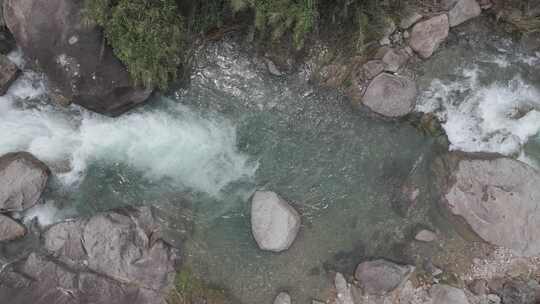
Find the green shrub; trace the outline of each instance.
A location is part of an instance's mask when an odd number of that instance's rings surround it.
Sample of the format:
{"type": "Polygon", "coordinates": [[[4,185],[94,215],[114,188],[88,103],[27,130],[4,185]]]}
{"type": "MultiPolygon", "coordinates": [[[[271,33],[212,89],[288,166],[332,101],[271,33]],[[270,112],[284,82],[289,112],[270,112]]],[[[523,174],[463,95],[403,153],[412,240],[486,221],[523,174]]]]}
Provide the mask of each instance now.
{"type": "Polygon", "coordinates": [[[269,31],[273,41],[277,41],[288,31],[292,31],[294,45],[298,49],[303,47],[306,35],[313,30],[316,8],[314,4],[314,0],[275,0],[271,1],[265,0],[231,0],[231,5],[233,10],[238,11],[248,8],[254,9],[255,18],[254,22],[257,29],[262,33],[269,31]]]}
{"type": "Polygon", "coordinates": [[[185,44],[184,22],[178,10],[175,0],[85,0],[85,16],[103,27],[106,39],[113,49],[115,54],[126,66],[132,79],[136,84],[151,88],[156,86],[162,89],[166,89],[169,83],[178,77],[178,70],[183,62],[183,55],[185,44]]]}

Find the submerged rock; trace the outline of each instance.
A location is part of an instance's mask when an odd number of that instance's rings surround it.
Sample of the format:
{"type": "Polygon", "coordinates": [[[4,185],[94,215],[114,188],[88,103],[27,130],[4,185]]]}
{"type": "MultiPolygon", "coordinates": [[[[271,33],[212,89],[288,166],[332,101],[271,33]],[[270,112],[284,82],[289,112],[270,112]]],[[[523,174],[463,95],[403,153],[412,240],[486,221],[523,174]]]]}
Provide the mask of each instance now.
{"type": "Polygon", "coordinates": [[[47,166],[29,153],[25,152],[18,152],[14,153],[10,153],[0,157],[0,212],[13,211],[23,211],[35,205],[40,198],[46,186],[50,172],[47,166]]]}
{"type": "Polygon", "coordinates": [[[10,241],[22,237],[26,234],[26,230],[25,226],[10,218],[1,214],[0,215],[0,241],[10,241]]]}
{"type": "Polygon", "coordinates": [[[251,223],[253,235],[259,247],[263,250],[267,250],[277,252],[283,251],[287,249],[291,246],[295,239],[300,227],[300,217],[297,211],[275,193],[268,191],[257,191],[253,196],[251,210],[251,223]]]}
{"type": "Polygon", "coordinates": [[[431,242],[436,240],[437,239],[437,235],[433,232],[425,229],[420,231],[415,235],[415,240],[423,242],[431,242]]]}
{"type": "Polygon", "coordinates": [[[355,304],[351,288],[351,285],[347,282],[345,278],[342,274],[338,272],[335,277],[334,282],[337,294],[335,304],[355,304]]]}
{"type": "Polygon", "coordinates": [[[362,103],[368,107],[373,111],[384,116],[393,118],[403,116],[409,114],[413,109],[415,105],[417,94],[417,90],[416,83],[408,78],[403,77],[386,73],[382,73],[373,79],[369,85],[362,99],[362,103]]]}
{"type": "Polygon", "coordinates": [[[51,96],[61,104],[76,103],[88,109],[99,113],[116,116],[144,102],[149,96],[152,90],[133,87],[130,82],[128,72],[121,62],[114,56],[113,51],[106,43],[102,33],[96,25],[83,24],[82,7],[84,1],[64,0],[4,0],[4,15],[8,26],[25,55],[47,75],[50,85],[51,96]]]}
{"type": "Polygon", "coordinates": [[[401,18],[399,26],[402,29],[407,29],[414,25],[417,22],[422,19],[423,16],[422,15],[415,11],[410,11],[412,12],[409,12],[401,18]]]}
{"type": "Polygon", "coordinates": [[[531,167],[515,159],[494,155],[457,153],[456,151],[438,159],[435,167],[443,203],[453,214],[463,218],[471,229],[480,237],[487,242],[508,248],[520,255],[532,256],[540,254],[540,173],[531,167]]]}
{"type": "Polygon", "coordinates": [[[448,37],[449,29],[449,24],[448,15],[442,14],[431,18],[427,20],[419,22],[413,26],[410,36],[409,44],[411,48],[423,58],[425,59],[430,57],[443,41],[448,37]]]}
{"type": "Polygon", "coordinates": [[[276,297],[273,303],[276,304],[291,304],[291,298],[289,294],[285,292],[280,292],[276,297]]]}
{"type": "Polygon", "coordinates": [[[393,263],[392,262],[380,259],[378,260],[364,262],[358,265],[355,272],[355,278],[359,281],[359,285],[365,293],[375,295],[383,295],[393,291],[405,282],[414,269],[412,266],[404,266],[393,263]]]}
{"type": "Polygon", "coordinates": [[[450,27],[454,27],[471,19],[480,15],[481,13],[481,8],[476,0],[452,0],[450,6],[451,6],[450,10],[448,14],[449,23],[450,27]]]}
{"type": "Polygon", "coordinates": [[[16,65],[12,62],[4,55],[0,55],[0,96],[5,95],[7,91],[13,82],[17,79],[21,72],[16,65]]]}

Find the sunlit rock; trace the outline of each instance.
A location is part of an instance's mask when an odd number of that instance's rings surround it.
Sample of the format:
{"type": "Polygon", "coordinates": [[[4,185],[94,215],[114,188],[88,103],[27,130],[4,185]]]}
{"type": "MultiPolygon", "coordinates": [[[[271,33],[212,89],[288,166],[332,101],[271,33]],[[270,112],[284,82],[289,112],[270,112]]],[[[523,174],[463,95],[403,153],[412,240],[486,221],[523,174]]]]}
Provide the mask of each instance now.
{"type": "Polygon", "coordinates": [[[287,249],[291,246],[295,239],[300,227],[300,217],[297,211],[275,193],[268,191],[257,191],[253,196],[251,210],[251,223],[253,235],[259,247],[263,250],[267,250],[277,252],[283,251],[287,249]]]}

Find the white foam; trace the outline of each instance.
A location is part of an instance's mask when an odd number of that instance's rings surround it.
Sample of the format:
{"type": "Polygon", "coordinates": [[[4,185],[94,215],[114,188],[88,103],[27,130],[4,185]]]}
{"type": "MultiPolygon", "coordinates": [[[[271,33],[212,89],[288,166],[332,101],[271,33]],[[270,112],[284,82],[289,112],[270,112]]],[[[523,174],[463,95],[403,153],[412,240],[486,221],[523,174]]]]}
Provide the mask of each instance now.
{"type": "Polygon", "coordinates": [[[46,227],[62,220],[59,209],[55,207],[53,202],[48,202],[44,204],[39,204],[25,211],[22,216],[23,220],[27,227],[32,220],[37,219],[38,224],[42,227],[46,227]]]}
{"type": "MultiPolygon", "coordinates": [[[[443,123],[443,127],[448,135],[452,150],[460,150],[468,152],[495,152],[507,155],[520,155],[522,146],[532,137],[540,132],[540,93],[536,88],[522,80],[519,76],[514,77],[509,83],[495,83],[484,87],[477,81],[480,71],[475,68],[462,70],[463,80],[447,83],[440,80],[434,80],[429,89],[422,94],[417,107],[418,111],[435,113],[443,123]]],[[[524,155],[521,159],[527,159],[524,155]]]]}
{"type": "Polygon", "coordinates": [[[10,89],[7,95],[0,97],[0,155],[11,151],[24,150],[32,153],[53,167],[57,164],[67,164],[68,173],[58,169],[57,175],[66,186],[76,186],[85,176],[88,165],[93,162],[108,165],[122,163],[145,173],[146,177],[154,180],[167,179],[176,185],[216,195],[229,183],[245,178],[251,178],[258,167],[236,148],[236,130],[231,122],[218,116],[204,117],[193,111],[172,101],[163,101],[168,105],[162,110],[146,110],[132,113],[113,119],[82,110],[66,112],[45,103],[27,101],[34,98],[42,99],[46,89],[43,82],[35,73],[25,72],[10,89]]]}

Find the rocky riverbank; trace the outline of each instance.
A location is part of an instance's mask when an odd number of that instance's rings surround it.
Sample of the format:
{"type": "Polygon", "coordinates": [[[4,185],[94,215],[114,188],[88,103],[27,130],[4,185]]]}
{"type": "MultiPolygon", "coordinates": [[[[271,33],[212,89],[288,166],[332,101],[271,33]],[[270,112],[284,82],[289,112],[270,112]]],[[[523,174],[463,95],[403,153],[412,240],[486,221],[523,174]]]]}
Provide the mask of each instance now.
{"type": "MultiPolygon", "coordinates": [[[[511,157],[495,154],[438,151],[433,159],[427,159],[432,170],[433,202],[443,219],[441,226],[414,227],[397,250],[408,261],[399,263],[373,256],[361,256],[362,261],[353,269],[347,264],[342,270],[325,267],[324,274],[332,277],[335,286],[327,286],[324,298],[314,299],[312,303],[361,304],[399,303],[420,304],[532,304],[540,301],[540,247],[538,243],[540,191],[540,173],[535,169],[511,157]],[[459,231],[459,236],[448,235],[444,229],[459,231]]],[[[183,245],[169,235],[170,229],[154,207],[121,208],[40,227],[35,221],[23,221],[22,214],[40,203],[54,173],[40,160],[25,151],[0,156],[0,299],[10,299],[10,303],[164,303],[173,299],[179,303],[236,303],[220,290],[217,296],[204,286],[205,278],[193,278],[182,261],[183,245]]],[[[482,13],[499,15],[500,4],[488,1],[456,0],[447,1],[434,8],[412,11],[388,28],[372,51],[358,56],[347,56],[321,40],[306,48],[307,58],[300,75],[322,86],[343,90],[355,106],[366,109],[378,119],[394,121],[414,116],[419,92],[413,68],[437,54],[455,27],[465,24],[482,13]]],[[[94,111],[115,116],[145,101],[152,91],[130,85],[126,68],[116,59],[96,27],[82,27],[78,3],[66,0],[42,1],[29,0],[9,1],[3,3],[7,25],[30,62],[43,70],[50,82],[50,97],[66,106],[73,102],[94,111]]],[[[309,223],[306,210],[283,199],[288,194],[257,185],[258,190],[249,199],[249,215],[253,244],[270,253],[264,257],[294,249],[309,223]]],[[[404,217],[408,217],[422,194],[411,176],[416,168],[416,163],[399,186],[400,193],[391,198],[404,217]]],[[[286,77],[287,73],[294,74],[274,53],[254,60],[274,77],[286,77]]],[[[18,67],[1,56],[0,89],[5,92],[20,74],[18,67]]],[[[297,302],[284,285],[273,303],[282,304],[297,302]]],[[[435,125],[431,115],[425,114],[422,121],[435,125]]],[[[529,36],[528,45],[535,50],[529,36]]]]}

